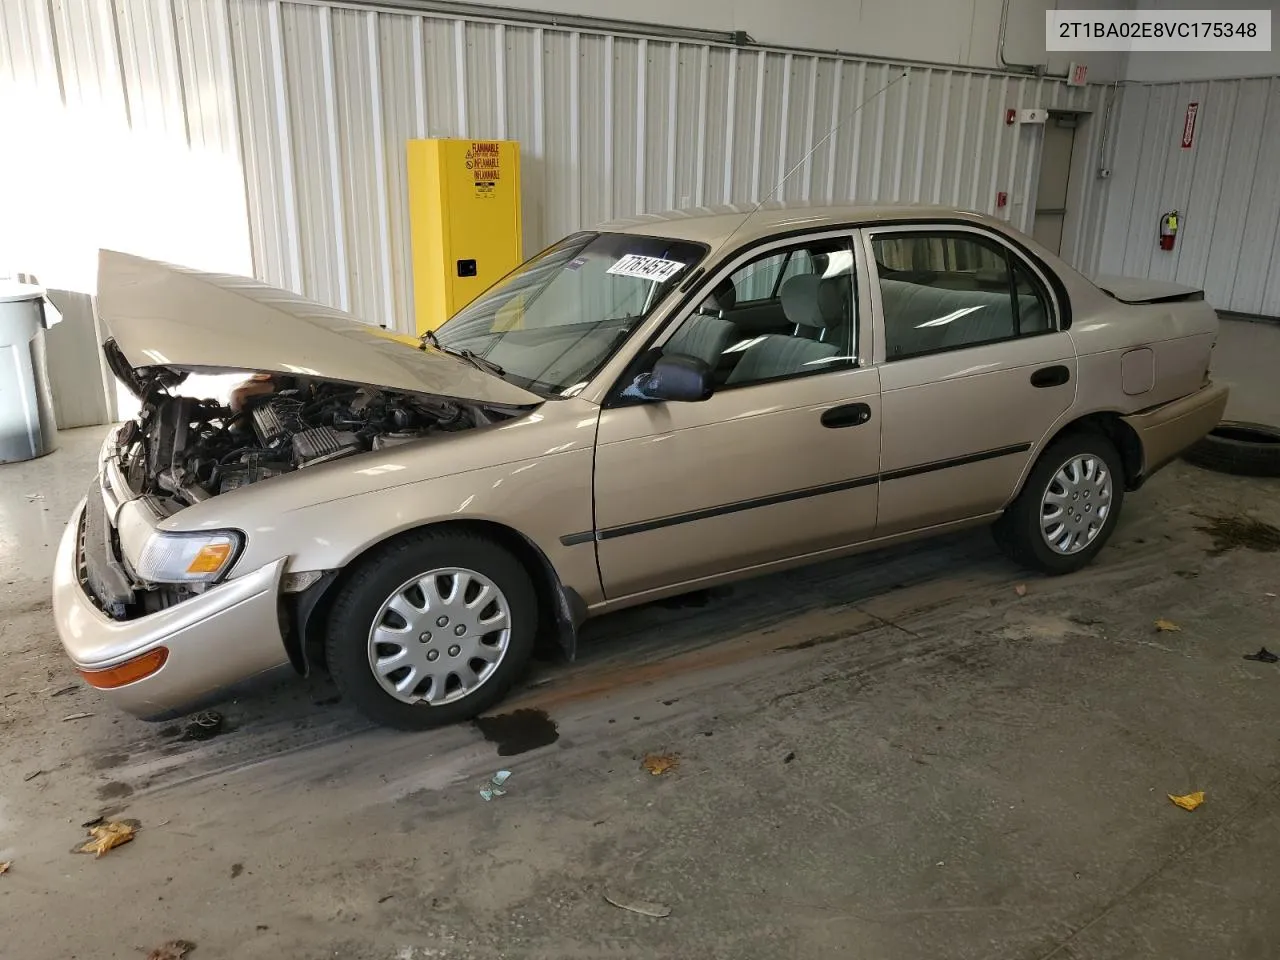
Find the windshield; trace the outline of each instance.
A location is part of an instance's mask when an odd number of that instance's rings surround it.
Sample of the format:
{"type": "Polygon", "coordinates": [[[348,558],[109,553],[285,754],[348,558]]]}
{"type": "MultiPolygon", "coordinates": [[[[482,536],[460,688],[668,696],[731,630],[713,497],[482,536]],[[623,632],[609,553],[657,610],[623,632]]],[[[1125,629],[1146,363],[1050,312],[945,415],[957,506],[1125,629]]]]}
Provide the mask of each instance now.
{"type": "Polygon", "coordinates": [[[706,254],[703,245],[646,236],[586,233],[571,236],[525,263],[435,331],[437,346],[452,353],[468,351],[496,374],[524,388],[549,396],[571,396],[580,390],[672,288],[706,254]]]}

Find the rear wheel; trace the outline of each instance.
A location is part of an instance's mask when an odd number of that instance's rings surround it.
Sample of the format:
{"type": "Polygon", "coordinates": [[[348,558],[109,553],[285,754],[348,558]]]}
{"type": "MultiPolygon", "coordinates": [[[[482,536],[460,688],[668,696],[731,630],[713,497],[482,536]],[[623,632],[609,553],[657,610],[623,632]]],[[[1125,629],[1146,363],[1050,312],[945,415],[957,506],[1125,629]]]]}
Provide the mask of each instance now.
{"type": "Polygon", "coordinates": [[[1119,455],[1110,440],[1098,433],[1080,432],[1058,439],[1043,452],[1030,473],[1020,493],[993,528],[996,541],[1007,556],[1026,566],[1051,574],[1067,574],[1088,565],[1105,544],[1115,526],[1124,495],[1123,474],[1119,455]]]}
{"type": "Polygon", "coordinates": [[[368,718],[380,724],[401,729],[418,730],[469,719],[500,700],[523,671],[532,650],[537,624],[537,603],[532,581],[518,560],[494,542],[469,534],[429,531],[400,540],[362,562],[343,587],[333,606],[327,641],[328,665],[341,692],[368,718]]]}

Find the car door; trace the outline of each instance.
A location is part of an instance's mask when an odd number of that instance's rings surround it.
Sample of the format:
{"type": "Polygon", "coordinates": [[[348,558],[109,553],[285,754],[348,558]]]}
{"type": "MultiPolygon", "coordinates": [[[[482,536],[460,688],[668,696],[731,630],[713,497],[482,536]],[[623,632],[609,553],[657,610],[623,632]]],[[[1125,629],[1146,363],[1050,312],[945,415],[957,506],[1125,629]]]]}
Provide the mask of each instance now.
{"type": "Polygon", "coordinates": [[[1041,267],[996,232],[966,225],[880,227],[863,233],[864,254],[875,273],[872,289],[878,332],[882,424],[881,477],[877,537],[985,515],[1002,509],[1011,498],[1034,450],[1073,403],[1076,386],[1076,357],[1070,336],[1060,328],[1061,308],[1041,267]]]}
{"type": "MultiPolygon", "coordinates": [[[[702,402],[657,402],[620,398],[606,403],[599,422],[595,474],[597,556],[606,596],[616,599],[841,546],[872,536],[875,527],[880,424],[878,371],[859,357],[859,346],[870,337],[869,310],[857,279],[851,231],[830,232],[754,247],[712,271],[685,311],[676,314],[655,341],[660,351],[696,356],[718,372],[715,393],[702,402]],[[777,254],[802,254],[810,269],[783,277],[769,328],[785,332],[753,335],[740,330],[718,301],[752,304],[754,330],[764,319],[760,291],[776,289],[761,267],[768,257],[778,272],[801,260],[777,254]],[[726,279],[740,290],[723,297],[726,279]]],[[[623,380],[629,384],[654,357],[651,351],[623,380]]]]}

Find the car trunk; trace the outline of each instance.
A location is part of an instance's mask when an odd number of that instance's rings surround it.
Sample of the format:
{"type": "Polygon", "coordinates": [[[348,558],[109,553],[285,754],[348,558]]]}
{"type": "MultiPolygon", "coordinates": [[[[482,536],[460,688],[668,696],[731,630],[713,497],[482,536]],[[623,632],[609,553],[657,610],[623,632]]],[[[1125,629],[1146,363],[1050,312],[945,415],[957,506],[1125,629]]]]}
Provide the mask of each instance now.
{"type": "Polygon", "coordinates": [[[1153,304],[1204,300],[1203,289],[1162,280],[1133,278],[1118,276],[1105,275],[1094,278],[1094,284],[1114,299],[1127,304],[1153,304]]]}

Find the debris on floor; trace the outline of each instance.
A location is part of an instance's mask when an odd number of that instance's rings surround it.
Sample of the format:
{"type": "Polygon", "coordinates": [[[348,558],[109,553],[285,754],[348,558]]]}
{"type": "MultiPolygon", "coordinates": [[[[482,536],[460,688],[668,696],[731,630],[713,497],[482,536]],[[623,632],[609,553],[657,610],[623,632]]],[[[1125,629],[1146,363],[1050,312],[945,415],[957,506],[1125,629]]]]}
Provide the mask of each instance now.
{"type": "Polygon", "coordinates": [[[35,493],[31,494],[25,494],[27,500],[32,502],[37,501],[41,501],[45,499],[44,495],[40,493],[35,493]]]}
{"type": "Polygon", "coordinates": [[[191,951],[195,949],[196,945],[193,941],[179,940],[171,940],[151,950],[147,955],[146,960],[182,960],[191,951]]]}
{"type": "Polygon", "coordinates": [[[1176,805],[1185,810],[1192,811],[1196,809],[1204,802],[1205,796],[1204,791],[1196,791],[1188,794],[1179,796],[1170,794],[1168,796],[1171,801],[1176,805]]]}
{"type": "Polygon", "coordinates": [[[1025,597],[1028,591],[1026,586],[1023,584],[1019,584],[1015,586],[1015,593],[1020,597],[1025,597]]]}
{"type": "Polygon", "coordinates": [[[654,902],[634,900],[635,901],[618,898],[607,892],[603,895],[607,902],[621,909],[642,915],[655,918],[664,918],[670,915],[671,909],[665,905],[654,902]]]}
{"type": "Polygon", "coordinates": [[[79,713],[74,713],[63,718],[62,722],[73,721],[92,717],[95,714],[88,712],[83,712],[79,713]]]}
{"type": "Polygon", "coordinates": [[[23,778],[23,782],[28,782],[42,775],[45,771],[42,769],[39,769],[27,774],[23,778]]]}
{"type": "Polygon", "coordinates": [[[652,775],[659,776],[675,769],[679,764],[679,756],[675,754],[647,754],[642,760],[642,767],[652,775]]]}
{"type": "Polygon", "coordinates": [[[510,770],[500,770],[492,776],[489,782],[485,786],[480,789],[480,797],[487,802],[496,797],[500,797],[506,795],[506,791],[502,787],[507,781],[511,775],[510,770]]]}
{"type": "Polygon", "coordinates": [[[81,689],[80,684],[72,684],[59,689],[51,694],[50,693],[50,698],[54,698],[74,693],[81,689]]]}
{"type": "Polygon", "coordinates": [[[1154,620],[1154,625],[1157,632],[1181,632],[1182,628],[1177,624],[1164,618],[1154,620]]]}
{"type": "Polygon", "coordinates": [[[1266,647],[1261,647],[1257,653],[1244,655],[1242,659],[1271,664],[1280,661],[1280,657],[1269,651],[1266,647]]]}
{"type": "Polygon", "coordinates": [[[138,821],[111,821],[88,829],[92,838],[75,850],[80,853],[92,853],[97,859],[117,846],[130,842],[135,836],[139,825],[138,821]]]}
{"type": "Polygon", "coordinates": [[[224,716],[216,711],[202,711],[190,719],[185,726],[182,739],[189,741],[203,741],[211,739],[222,733],[224,728],[224,716]]]}
{"type": "Polygon", "coordinates": [[[8,872],[12,865],[12,861],[0,861],[0,876],[8,872]]]}
{"type": "Polygon", "coordinates": [[[796,759],[796,753],[793,751],[787,754],[783,759],[783,764],[789,764],[796,759]]]}

